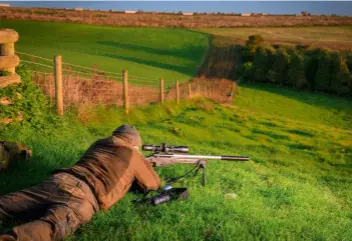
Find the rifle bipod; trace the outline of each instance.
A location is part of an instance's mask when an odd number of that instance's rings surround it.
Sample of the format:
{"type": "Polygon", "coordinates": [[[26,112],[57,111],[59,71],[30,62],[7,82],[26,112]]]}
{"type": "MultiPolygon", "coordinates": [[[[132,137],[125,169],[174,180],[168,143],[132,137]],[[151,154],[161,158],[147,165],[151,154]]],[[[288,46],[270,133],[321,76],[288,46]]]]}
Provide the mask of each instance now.
{"type": "Polygon", "coordinates": [[[181,176],[172,178],[167,181],[165,186],[163,190],[153,191],[159,194],[158,195],[148,198],[147,197],[150,192],[145,193],[143,197],[139,199],[134,200],[135,203],[141,203],[157,205],[167,202],[171,200],[185,200],[188,198],[189,194],[187,188],[174,188],[169,184],[171,184],[185,177],[193,172],[193,177],[197,175],[200,169],[203,169],[202,178],[202,185],[205,186],[206,184],[206,167],[207,161],[205,160],[198,160],[194,167],[181,176]]]}
{"type": "Polygon", "coordinates": [[[207,160],[198,160],[194,167],[190,170],[186,172],[186,173],[178,177],[175,177],[170,179],[166,181],[167,185],[170,184],[174,183],[174,182],[178,181],[193,172],[193,177],[195,177],[198,173],[200,169],[203,169],[202,178],[202,185],[205,186],[206,184],[206,168],[207,160]]]}

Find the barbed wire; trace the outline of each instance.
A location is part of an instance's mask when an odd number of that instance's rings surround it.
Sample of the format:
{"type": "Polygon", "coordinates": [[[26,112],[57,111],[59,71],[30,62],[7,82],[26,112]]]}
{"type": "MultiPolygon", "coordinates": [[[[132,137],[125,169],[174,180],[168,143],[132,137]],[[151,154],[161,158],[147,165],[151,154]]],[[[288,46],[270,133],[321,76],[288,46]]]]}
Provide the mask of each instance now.
{"type": "Polygon", "coordinates": [[[51,68],[55,68],[53,66],[42,64],[30,61],[22,60],[19,61],[22,62],[34,64],[46,67],[51,68]]]}
{"type": "MultiPolygon", "coordinates": [[[[87,73],[79,71],[76,71],[63,69],[63,71],[66,71],[71,73],[71,72],[80,74],[89,75],[91,76],[95,74],[91,73],[87,73]]],[[[106,77],[117,80],[121,80],[122,79],[115,76],[99,75],[95,75],[101,77],[106,77]]]]}
{"type": "Polygon", "coordinates": [[[47,61],[54,62],[52,61],[54,60],[45,58],[38,56],[34,55],[21,52],[17,51],[15,51],[15,53],[19,53],[20,54],[29,56],[45,60],[46,61],[47,61]]]}
{"type": "MultiPolygon", "coordinates": [[[[93,72],[101,72],[119,76],[120,77],[124,76],[123,75],[122,73],[113,72],[109,71],[99,70],[83,66],[75,64],[68,63],[66,62],[62,62],[63,65],[66,65],[75,67],[89,70],[93,72]]],[[[142,80],[149,81],[155,83],[155,81],[159,80],[161,78],[155,78],[155,80],[153,80],[150,78],[140,76],[132,75],[128,74],[128,77],[132,79],[138,80],[138,81],[142,80]]],[[[54,62],[53,61],[53,59],[44,58],[39,56],[22,52],[16,51],[16,53],[33,57],[45,60],[46,61],[54,62]]],[[[111,78],[117,78],[114,76],[108,76],[111,78]]],[[[30,62],[34,64],[36,62],[30,62]]],[[[79,72],[81,71],[76,71],[79,72]]],[[[83,73],[82,71],[81,73],[83,73]]]]}
{"type": "Polygon", "coordinates": [[[53,75],[53,73],[51,72],[42,72],[35,70],[32,72],[37,73],[48,75],[49,74],[53,75]]]}
{"type": "MultiPolygon", "coordinates": [[[[96,69],[95,69],[82,66],[74,64],[72,64],[65,62],[61,62],[65,65],[81,68],[83,69],[87,69],[93,71],[100,71],[96,69]]],[[[120,73],[113,72],[101,70],[101,72],[113,74],[121,76],[123,75],[120,73]]]]}

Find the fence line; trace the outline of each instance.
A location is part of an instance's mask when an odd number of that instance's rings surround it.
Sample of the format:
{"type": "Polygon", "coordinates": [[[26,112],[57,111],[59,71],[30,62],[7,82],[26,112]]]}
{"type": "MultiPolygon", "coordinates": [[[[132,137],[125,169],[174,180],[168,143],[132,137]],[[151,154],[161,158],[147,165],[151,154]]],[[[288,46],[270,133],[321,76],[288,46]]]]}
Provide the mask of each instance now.
{"type": "Polygon", "coordinates": [[[56,109],[59,114],[63,115],[65,110],[72,107],[84,105],[111,105],[124,108],[127,114],[131,106],[140,105],[146,105],[154,103],[159,103],[163,104],[165,101],[172,100],[178,104],[183,99],[187,99],[199,96],[203,96],[211,98],[219,102],[232,102],[233,85],[231,80],[215,80],[197,79],[191,82],[180,84],[177,80],[170,89],[164,89],[164,78],[159,78],[159,85],[152,86],[144,85],[140,85],[140,83],[156,84],[156,81],[152,82],[145,80],[137,80],[133,76],[132,79],[126,69],[121,74],[122,78],[117,81],[107,76],[96,74],[91,74],[78,71],[70,71],[62,68],[63,64],[61,60],[61,56],[56,56],[54,66],[35,63],[47,67],[54,68],[54,72],[50,73],[38,71],[33,71],[32,79],[42,90],[48,97],[51,103],[55,103],[56,109]],[[138,84],[131,83],[131,81],[136,80],[138,84]],[[85,77],[81,75],[90,75],[85,77]]]}
{"type": "Polygon", "coordinates": [[[53,66],[42,64],[30,61],[22,60],[19,61],[22,62],[34,64],[46,67],[51,68],[55,68],[53,66]]]}
{"type": "MultiPolygon", "coordinates": [[[[71,66],[75,67],[92,71],[92,72],[101,72],[105,74],[106,73],[119,76],[120,77],[122,77],[122,75],[123,74],[114,72],[101,70],[102,71],[100,71],[97,69],[87,67],[75,64],[68,63],[66,62],[62,62],[63,65],[71,66]]],[[[52,62],[54,60],[42,57],[27,53],[17,51],[15,52],[24,55],[41,59],[52,62]]],[[[140,76],[130,75],[130,77],[137,79],[153,81],[149,78],[144,77],[140,76]]],[[[112,78],[116,78],[117,77],[109,76],[112,78]]],[[[32,61],[31,63],[37,63],[32,61]]],[[[79,72],[78,70],[77,72],[79,72]]]]}
{"type": "MultiPolygon", "coordinates": [[[[71,66],[79,68],[86,69],[93,71],[97,71],[96,69],[85,67],[78,65],[72,64],[65,62],[62,63],[65,65],[71,66]]],[[[105,71],[103,71],[101,72],[113,74],[117,75],[122,76],[121,74],[113,72],[105,71]]]]}
{"type": "Polygon", "coordinates": [[[14,52],[24,55],[33,57],[41,59],[52,62],[54,60],[45,58],[38,56],[34,55],[21,52],[17,51],[14,52]]]}
{"type": "MultiPolygon", "coordinates": [[[[98,76],[116,80],[121,81],[122,79],[122,75],[120,75],[120,77],[115,76],[105,75],[105,72],[98,73],[98,71],[90,73],[89,72],[85,72],[73,70],[68,70],[64,68],[62,68],[62,71],[84,75],[87,75],[91,77],[94,76],[92,77],[98,76]]],[[[135,76],[131,76],[133,77],[129,79],[136,82],[138,82],[138,84],[142,83],[147,84],[154,84],[156,83],[156,79],[154,82],[154,80],[143,78],[145,79],[137,79],[142,77],[135,76]]],[[[50,68],[54,68],[55,67],[44,64],[31,61],[23,60],[19,60],[26,63],[27,63],[41,66],[50,68]]],[[[35,72],[39,72],[41,71],[37,71],[35,72]]]]}

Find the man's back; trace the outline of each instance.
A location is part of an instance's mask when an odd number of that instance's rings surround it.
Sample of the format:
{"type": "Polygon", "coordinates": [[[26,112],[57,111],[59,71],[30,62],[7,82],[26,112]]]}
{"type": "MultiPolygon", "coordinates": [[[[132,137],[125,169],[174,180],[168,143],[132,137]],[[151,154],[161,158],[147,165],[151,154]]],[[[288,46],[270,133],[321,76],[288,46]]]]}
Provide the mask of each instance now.
{"type": "Polygon", "coordinates": [[[89,148],[77,163],[71,168],[57,170],[56,173],[61,172],[67,172],[86,182],[90,186],[98,201],[101,208],[105,210],[122,198],[124,195],[130,188],[135,179],[144,189],[157,189],[160,184],[160,180],[158,176],[139,152],[130,145],[121,139],[113,136],[97,141],[92,145],[89,148]]]}

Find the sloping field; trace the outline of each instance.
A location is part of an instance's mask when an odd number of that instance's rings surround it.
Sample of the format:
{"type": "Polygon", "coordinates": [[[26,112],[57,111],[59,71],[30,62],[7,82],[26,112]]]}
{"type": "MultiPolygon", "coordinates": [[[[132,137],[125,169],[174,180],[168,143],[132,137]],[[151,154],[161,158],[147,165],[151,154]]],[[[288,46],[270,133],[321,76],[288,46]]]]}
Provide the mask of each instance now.
{"type": "MultiPolygon", "coordinates": [[[[91,67],[96,64],[99,70],[116,72],[120,73],[124,69],[129,70],[129,75],[139,76],[154,80],[158,83],[158,78],[164,77],[166,82],[175,80],[186,81],[194,76],[205,52],[208,44],[208,35],[182,29],[114,27],[64,23],[25,21],[16,21],[2,20],[0,23],[0,28],[10,28],[15,30],[19,33],[20,38],[16,45],[16,50],[47,58],[52,59],[54,55],[62,55],[65,62],[91,67]]],[[[34,60],[39,63],[52,64],[49,62],[44,62],[37,58],[28,57],[19,54],[20,58],[24,60],[34,60]]],[[[50,69],[40,69],[50,71],[50,69]]]]}
{"type": "Polygon", "coordinates": [[[257,28],[253,27],[249,28],[207,28],[193,29],[201,32],[224,37],[233,43],[244,44],[250,35],[258,34],[262,35],[267,43],[271,44],[294,45],[300,44],[303,45],[310,45],[318,47],[326,47],[334,49],[352,49],[352,26],[317,26],[315,27],[287,27],[283,28],[275,27],[257,28]]]}
{"type": "MultiPolygon", "coordinates": [[[[246,163],[210,161],[207,170],[208,183],[206,187],[201,187],[199,175],[196,179],[188,179],[177,185],[189,187],[191,197],[186,201],[173,202],[155,207],[135,205],[130,202],[137,197],[133,194],[129,194],[107,212],[96,214],[92,222],[82,227],[67,240],[242,240],[352,240],[352,178],[351,174],[352,162],[352,140],[351,136],[352,116],[351,100],[316,94],[298,92],[287,89],[257,85],[242,85],[238,90],[234,108],[224,107],[207,101],[197,100],[182,103],[179,107],[172,103],[163,107],[156,105],[132,110],[128,117],[124,116],[121,110],[97,110],[95,115],[90,115],[85,127],[67,118],[48,125],[41,135],[34,130],[20,126],[0,131],[0,139],[22,140],[34,150],[34,161],[21,165],[15,170],[0,174],[0,195],[21,188],[36,184],[45,179],[55,168],[72,165],[94,140],[109,135],[116,126],[126,122],[136,125],[142,134],[144,143],[154,144],[165,142],[178,145],[189,145],[192,154],[221,154],[250,155],[251,161],[246,163]],[[229,193],[235,193],[238,198],[232,199],[224,196],[229,193]]],[[[156,169],[164,179],[182,174],[191,167],[182,164],[156,169]]],[[[0,230],[5,230],[14,223],[0,223],[0,230]]]]}

